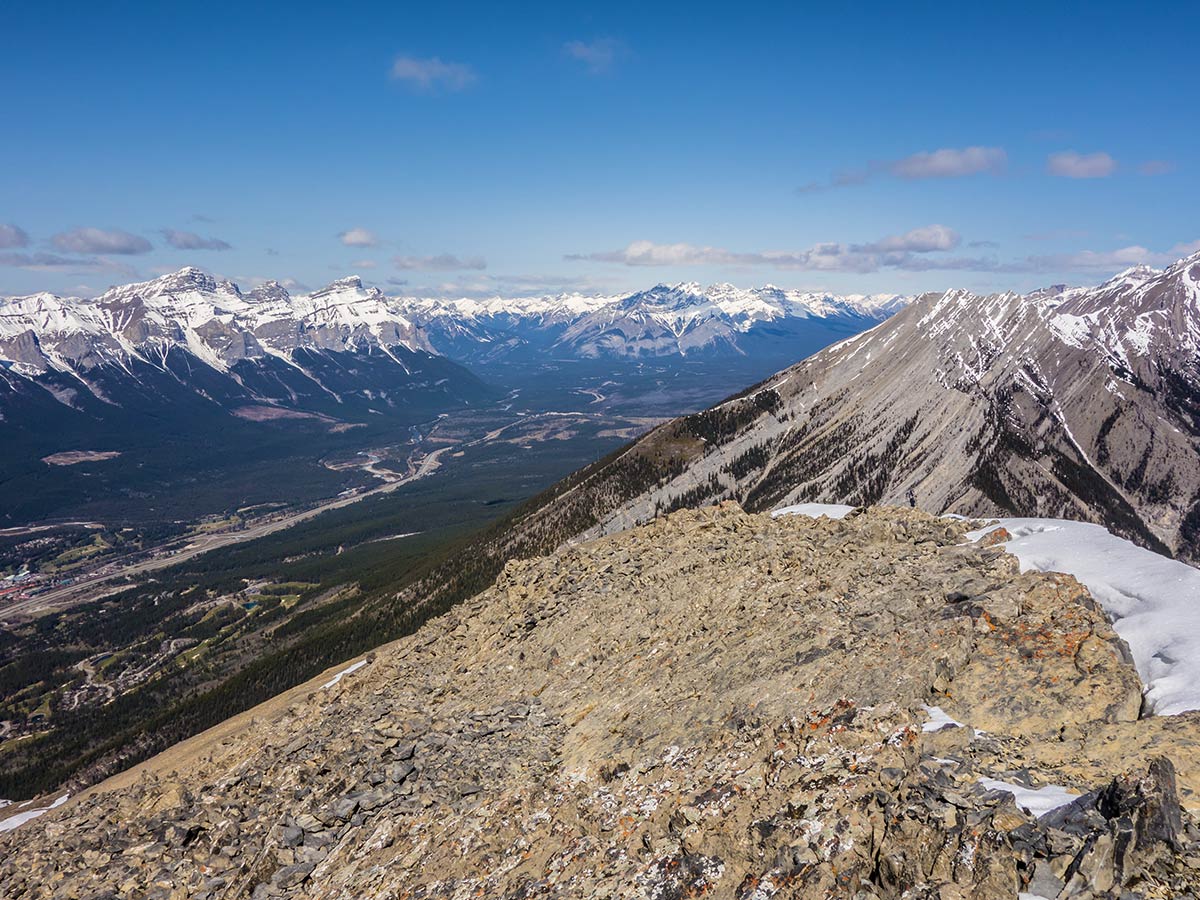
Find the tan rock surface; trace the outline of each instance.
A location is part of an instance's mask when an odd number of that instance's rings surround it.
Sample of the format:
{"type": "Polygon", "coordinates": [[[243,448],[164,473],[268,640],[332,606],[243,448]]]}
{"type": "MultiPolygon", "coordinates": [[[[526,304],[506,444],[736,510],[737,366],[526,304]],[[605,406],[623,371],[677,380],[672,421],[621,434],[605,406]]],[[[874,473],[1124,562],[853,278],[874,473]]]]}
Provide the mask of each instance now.
{"type": "Polygon", "coordinates": [[[170,759],[176,774],[157,764],[0,838],[0,894],[7,897],[650,897],[1011,897],[1029,884],[1069,896],[1178,896],[1200,885],[1196,823],[1177,803],[1172,759],[1186,800],[1197,785],[1197,718],[1136,721],[1138,685],[1122,644],[1078,583],[1062,576],[1022,575],[1002,549],[963,545],[964,524],[882,507],[839,521],[754,516],[724,507],[677,514],[640,529],[509,566],[494,587],[408,638],[381,649],[336,685],[272,704],[170,759]],[[979,781],[983,776],[1030,787],[1055,784],[1090,796],[1040,822],[979,781]],[[926,732],[923,704],[938,705],[969,726],[926,732]]]}

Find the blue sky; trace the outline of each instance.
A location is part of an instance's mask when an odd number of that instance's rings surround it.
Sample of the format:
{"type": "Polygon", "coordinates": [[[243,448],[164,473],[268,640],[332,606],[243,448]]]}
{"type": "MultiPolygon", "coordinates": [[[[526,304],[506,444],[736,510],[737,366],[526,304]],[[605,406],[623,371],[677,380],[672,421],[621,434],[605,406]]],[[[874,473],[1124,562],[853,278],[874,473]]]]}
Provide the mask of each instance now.
{"type": "Polygon", "coordinates": [[[553,4],[501,8],[493,4],[345,4],[338,6],[201,3],[46,3],[6,9],[0,34],[5,130],[0,146],[0,295],[47,289],[82,294],[191,263],[246,284],[270,277],[314,288],[353,271],[395,293],[481,294],[623,289],[682,279],[854,291],[911,291],[955,286],[1026,289],[1053,282],[1093,283],[1134,262],[1160,264],[1200,246],[1200,78],[1195,62],[1198,4],[1007,4],[1000,10],[941,4],[731,5],[553,4]]]}

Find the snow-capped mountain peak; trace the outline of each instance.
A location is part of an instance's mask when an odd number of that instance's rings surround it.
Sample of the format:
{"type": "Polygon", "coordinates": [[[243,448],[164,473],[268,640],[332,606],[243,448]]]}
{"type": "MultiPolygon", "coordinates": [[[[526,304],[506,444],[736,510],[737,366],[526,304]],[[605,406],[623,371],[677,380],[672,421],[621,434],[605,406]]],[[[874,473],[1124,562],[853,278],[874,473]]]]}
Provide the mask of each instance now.
{"type": "Polygon", "coordinates": [[[999,513],[1075,518],[1097,522],[1152,549],[1200,560],[1200,258],[1197,254],[1160,271],[1137,269],[1093,287],[979,295],[965,289],[923,295],[879,326],[831,346],[769,379],[770,402],[736,410],[729,417],[746,421],[734,434],[705,434],[704,451],[676,477],[632,501],[601,528],[615,527],[672,507],[684,495],[691,504],[732,497],[755,509],[802,502],[905,503],[909,490],[923,508],[979,517],[999,513]]]}
{"type": "Polygon", "coordinates": [[[318,295],[333,293],[339,293],[347,291],[363,291],[364,287],[360,276],[356,275],[351,275],[336,280],[313,294],[318,295]]]}
{"type": "MultiPolygon", "coordinates": [[[[760,326],[777,328],[782,321],[820,320],[852,333],[890,314],[905,301],[897,297],[840,297],[768,287],[745,290],[723,282],[705,288],[696,282],[662,283],[643,291],[613,295],[563,294],[516,298],[434,299],[389,296],[352,274],[306,294],[291,294],[280,282],[268,281],[245,293],[234,283],[191,266],[144,281],[116,287],[91,300],[42,294],[0,301],[0,364],[24,374],[51,371],[82,373],[92,367],[130,357],[161,361],[172,349],[183,350],[222,371],[236,360],[270,355],[290,360],[298,350],[349,351],[396,346],[430,352],[456,350],[471,359],[481,347],[488,354],[515,351],[532,343],[582,357],[683,355],[699,352],[746,352],[739,345],[760,326]]],[[[816,348],[801,343],[797,356],[816,348]]]]}

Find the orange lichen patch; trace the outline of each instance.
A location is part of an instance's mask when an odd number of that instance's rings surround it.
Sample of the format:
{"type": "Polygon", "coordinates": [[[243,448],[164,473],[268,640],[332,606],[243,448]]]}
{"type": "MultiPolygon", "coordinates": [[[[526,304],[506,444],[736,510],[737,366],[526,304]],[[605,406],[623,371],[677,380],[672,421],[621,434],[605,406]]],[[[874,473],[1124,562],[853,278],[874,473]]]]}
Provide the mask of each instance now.
{"type": "Polygon", "coordinates": [[[989,547],[1008,542],[1013,539],[1011,534],[1005,527],[1000,527],[991,531],[979,538],[976,542],[980,547],[989,547]]]}

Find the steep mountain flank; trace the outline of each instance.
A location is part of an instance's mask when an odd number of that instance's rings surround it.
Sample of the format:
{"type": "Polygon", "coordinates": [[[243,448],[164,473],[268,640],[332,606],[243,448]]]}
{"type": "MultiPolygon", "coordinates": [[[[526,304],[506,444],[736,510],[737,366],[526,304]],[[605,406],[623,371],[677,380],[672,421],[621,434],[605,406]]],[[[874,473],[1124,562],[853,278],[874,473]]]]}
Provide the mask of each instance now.
{"type": "Polygon", "coordinates": [[[291,297],[283,287],[271,282],[247,293],[192,267],[150,281],[117,287],[90,301],[45,294],[0,300],[0,417],[26,429],[42,415],[59,415],[59,429],[70,428],[74,418],[97,420],[133,413],[154,413],[182,402],[244,414],[257,405],[311,413],[371,412],[382,414],[440,398],[444,405],[487,395],[476,377],[434,352],[422,330],[391,307],[379,289],[366,289],[358,278],[342,279],[311,295],[291,297]]]}
{"type": "Polygon", "coordinates": [[[1021,889],[1047,897],[1168,897],[1199,889],[1197,714],[1138,720],[1139,684],[1125,648],[1086,593],[1071,577],[1018,573],[1016,561],[998,548],[963,542],[966,525],[910,510],[879,508],[838,521],[748,515],[729,505],[679,513],[642,528],[507,567],[496,585],[420,630],[226,730],[182,745],[118,784],[104,785],[0,837],[0,887],[10,897],[692,897],[1012,897],[1021,889]]]}
{"type": "Polygon", "coordinates": [[[828,338],[856,333],[901,308],[907,299],[894,295],[842,297],[768,287],[743,291],[730,285],[659,285],[649,290],[614,296],[568,295],[480,300],[389,297],[352,275],[309,294],[291,294],[280,284],[270,281],[245,293],[235,284],[191,267],[149,281],[114,287],[92,300],[44,293],[0,299],[0,371],[33,379],[51,372],[69,376],[90,387],[88,374],[100,366],[142,363],[163,368],[171,351],[225,373],[247,362],[266,367],[275,362],[305,370],[304,360],[313,353],[395,354],[402,367],[416,353],[441,353],[473,363],[501,358],[523,351],[572,358],[637,358],[696,354],[746,354],[769,340],[829,343],[828,338]]]}
{"type": "MultiPolygon", "coordinates": [[[[620,408],[623,414],[658,419],[709,405],[733,385],[751,383],[799,358],[872,326],[905,302],[898,297],[837,297],[771,288],[740,290],[730,286],[666,285],[627,295],[438,300],[389,296],[351,276],[309,294],[293,294],[275,282],[249,290],[191,267],[149,281],[116,287],[91,300],[42,294],[0,299],[0,420],[9,439],[0,446],[0,483],[17,496],[0,514],[9,526],[55,517],[186,519],[194,510],[168,494],[171,485],[198,475],[237,503],[303,502],[359,486],[316,460],[395,446],[445,413],[487,409],[502,420],[482,430],[486,434],[531,413],[567,411],[594,418],[620,408]],[[47,473],[46,457],[83,452],[111,464],[47,473]],[[306,491],[272,490],[281,458],[302,469],[306,491]],[[300,447],[313,450],[309,459],[296,459],[300,447]]],[[[214,502],[200,513],[228,511],[214,502]]]]}
{"type": "Polygon", "coordinates": [[[704,413],[670,423],[645,440],[689,445],[665,482],[607,514],[597,532],[611,531],[674,508],[733,497],[755,511],[793,502],[902,503],[911,489],[922,508],[970,515],[1017,514],[1092,520],[1149,547],[1194,560],[1200,558],[1200,266],[1199,253],[1163,271],[1133,269],[1096,288],[978,296],[959,291],[923,296],[869,332],[824,350],[745,394],[704,413]]]}

